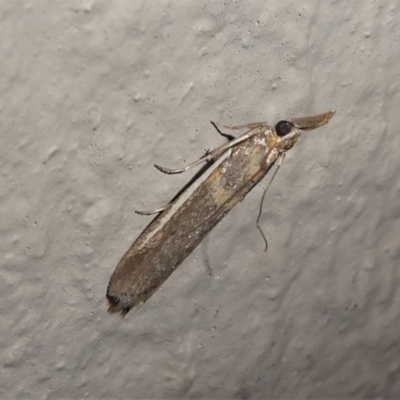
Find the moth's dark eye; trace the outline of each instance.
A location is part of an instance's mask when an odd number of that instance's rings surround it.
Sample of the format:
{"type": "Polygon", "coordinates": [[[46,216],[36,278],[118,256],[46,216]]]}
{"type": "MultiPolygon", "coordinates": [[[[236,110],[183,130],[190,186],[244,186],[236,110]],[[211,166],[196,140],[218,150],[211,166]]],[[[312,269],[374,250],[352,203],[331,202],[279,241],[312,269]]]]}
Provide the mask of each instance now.
{"type": "Polygon", "coordinates": [[[275,127],[275,131],[278,136],[281,137],[285,136],[290,133],[293,127],[293,126],[290,122],[286,121],[283,120],[278,122],[275,127]]]}

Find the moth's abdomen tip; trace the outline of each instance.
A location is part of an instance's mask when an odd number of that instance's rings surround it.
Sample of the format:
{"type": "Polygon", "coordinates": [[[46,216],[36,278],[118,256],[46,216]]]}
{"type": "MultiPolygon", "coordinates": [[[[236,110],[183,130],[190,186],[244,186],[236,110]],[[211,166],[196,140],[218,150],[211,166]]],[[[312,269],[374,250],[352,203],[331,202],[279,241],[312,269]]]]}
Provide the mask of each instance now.
{"type": "Polygon", "coordinates": [[[113,313],[118,313],[123,317],[129,312],[132,307],[125,302],[123,301],[117,296],[108,294],[107,292],[106,297],[108,301],[108,307],[107,311],[112,314],[113,313]]]}

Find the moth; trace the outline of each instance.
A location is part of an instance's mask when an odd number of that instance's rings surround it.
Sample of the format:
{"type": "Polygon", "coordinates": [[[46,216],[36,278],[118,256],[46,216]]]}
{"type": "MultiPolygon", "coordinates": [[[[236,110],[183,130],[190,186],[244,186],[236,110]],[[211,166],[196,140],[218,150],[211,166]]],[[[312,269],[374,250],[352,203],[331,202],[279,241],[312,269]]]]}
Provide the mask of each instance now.
{"type": "MultiPolygon", "coordinates": [[[[264,122],[224,128],[235,130],[246,130],[242,135],[235,137],[222,132],[214,125],[221,134],[229,139],[227,143],[211,151],[190,165],[179,169],[170,169],[155,165],[155,167],[167,174],[177,174],[204,163],[203,167],[195,176],[166,206],[154,211],[157,215],[144,230],[118,263],[110,279],[106,295],[109,313],[119,313],[124,317],[133,307],[137,308],[146,302],[172,273],[188,256],[223,217],[256,186],[276,162],[278,166],[275,174],[285,156],[286,152],[293,147],[303,132],[315,129],[327,123],[334,114],[334,110],[314,116],[280,121],[273,127],[264,122]]],[[[143,214],[150,214],[153,212],[137,212],[143,214]]]]}

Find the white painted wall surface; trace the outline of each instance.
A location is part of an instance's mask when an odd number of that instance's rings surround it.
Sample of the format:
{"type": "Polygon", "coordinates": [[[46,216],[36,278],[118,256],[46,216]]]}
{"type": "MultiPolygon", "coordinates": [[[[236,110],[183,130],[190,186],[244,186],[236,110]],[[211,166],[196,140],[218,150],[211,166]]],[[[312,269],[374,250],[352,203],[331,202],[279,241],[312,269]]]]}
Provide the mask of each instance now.
{"type": "Polygon", "coordinates": [[[1,248],[0,365],[0,398],[154,398],[310,398],[400,398],[400,130],[400,7],[398,1],[172,1],[44,1],[1,0],[0,4],[0,136],[0,244],[1,248]],[[167,202],[192,175],[164,176],[152,167],[154,162],[174,168],[192,160],[223,142],[209,124],[209,119],[234,124],[310,115],[336,108],[337,113],[328,125],[305,136],[289,153],[268,194],[261,223],[270,245],[267,254],[255,225],[259,202],[266,180],[238,205],[142,308],[123,319],[106,314],[105,288],[117,262],[151,218],[134,215],[134,209],[153,209],[167,202]]]}

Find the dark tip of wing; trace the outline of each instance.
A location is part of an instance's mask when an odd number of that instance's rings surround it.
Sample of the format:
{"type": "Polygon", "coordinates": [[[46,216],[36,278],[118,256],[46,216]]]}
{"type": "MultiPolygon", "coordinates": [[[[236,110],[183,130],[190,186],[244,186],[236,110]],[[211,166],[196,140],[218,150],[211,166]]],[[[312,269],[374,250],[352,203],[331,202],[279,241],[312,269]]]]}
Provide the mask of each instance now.
{"type": "Polygon", "coordinates": [[[118,313],[123,317],[130,311],[131,307],[131,306],[121,301],[118,297],[119,296],[114,296],[107,293],[106,296],[107,299],[109,304],[108,305],[108,310],[106,310],[110,313],[118,313]]]}

